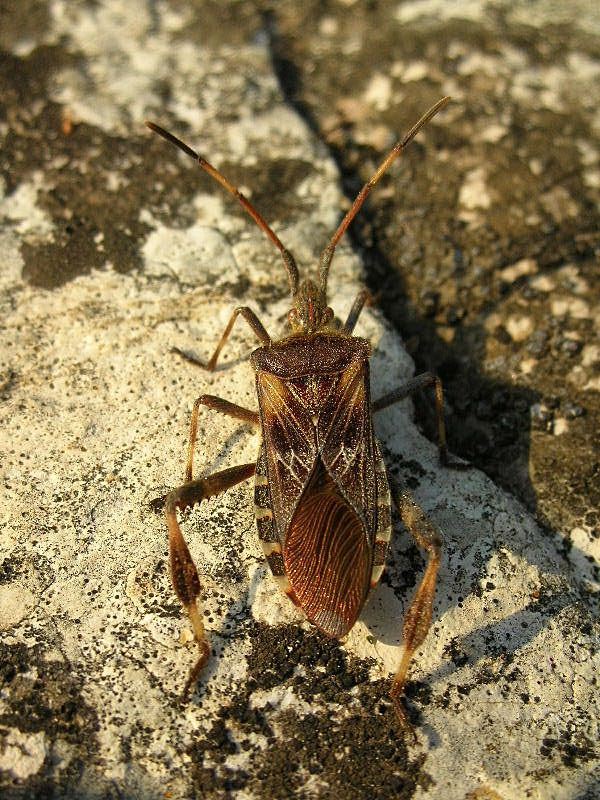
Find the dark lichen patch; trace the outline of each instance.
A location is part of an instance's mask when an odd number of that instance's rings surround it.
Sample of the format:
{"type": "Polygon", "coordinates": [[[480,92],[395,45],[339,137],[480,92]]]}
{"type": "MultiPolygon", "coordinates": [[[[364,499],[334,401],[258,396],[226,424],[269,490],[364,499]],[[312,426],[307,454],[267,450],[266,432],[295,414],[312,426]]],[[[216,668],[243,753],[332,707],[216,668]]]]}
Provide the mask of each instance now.
{"type": "Polygon", "coordinates": [[[91,746],[97,727],[95,712],[85,704],[81,696],[83,681],[72,669],[65,668],[63,661],[46,661],[39,647],[28,648],[23,645],[1,645],[1,663],[2,667],[1,676],[3,688],[9,692],[9,705],[14,710],[2,712],[0,722],[5,725],[13,725],[26,733],[44,731],[52,739],[58,736],[73,744],[88,741],[91,746]]]}
{"type": "Polygon", "coordinates": [[[11,193],[33,171],[43,169],[50,159],[52,139],[57,137],[61,119],[60,107],[48,100],[48,78],[59,69],[75,65],[75,59],[59,46],[39,46],[27,56],[20,57],[1,51],[0,92],[3,102],[0,113],[8,128],[0,156],[0,173],[6,182],[7,193],[11,193]]]}
{"type": "Polygon", "coordinates": [[[353,715],[341,720],[319,718],[311,714],[300,718],[292,712],[283,712],[278,721],[289,734],[289,742],[275,741],[258,764],[254,782],[261,792],[260,797],[338,798],[348,796],[359,800],[376,797],[408,798],[412,796],[419,782],[419,767],[407,761],[406,749],[393,724],[376,724],[364,715],[353,715]]]}
{"type": "Polygon", "coordinates": [[[112,174],[131,187],[137,181],[140,188],[147,169],[139,155],[135,156],[127,139],[109,136],[85,124],[75,124],[68,134],[63,128],[65,109],[48,99],[48,82],[56,71],[67,66],[78,68],[77,58],[58,47],[37,47],[29,56],[21,58],[4,53],[0,94],[10,108],[9,129],[3,145],[0,161],[0,173],[5,180],[8,194],[14,191],[36,171],[43,175],[37,198],[38,206],[47,212],[54,227],[52,241],[41,242],[35,238],[22,241],[22,254],[25,262],[23,273],[26,280],[44,288],[52,288],[111,261],[117,270],[128,271],[139,264],[138,241],[147,228],[139,222],[139,203],[135,198],[137,192],[108,190],[112,174]]]}
{"type": "Polygon", "coordinates": [[[444,648],[444,656],[449,657],[457,668],[460,668],[469,663],[469,656],[462,648],[458,637],[453,637],[450,641],[444,648]]]}
{"type": "Polygon", "coordinates": [[[249,677],[245,688],[233,696],[228,707],[221,710],[207,735],[191,748],[192,774],[199,797],[232,798],[243,788],[259,798],[336,798],[350,796],[359,800],[363,798],[411,797],[417,785],[429,781],[421,765],[409,761],[403,733],[399,728],[388,697],[389,681],[369,681],[369,663],[349,656],[337,642],[295,626],[268,627],[253,623],[252,649],[248,657],[249,677]],[[293,694],[313,707],[311,713],[279,708],[276,688],[293,694]],[[248,767],[232,768],[230,757],[234,755],[243,764],[242,754],[248,759],[248,767]]]}
{"type": "MultiPolygon", "coordinates": [[[[583,764],[597,759],[599,754],[597,744],[581,731],[576,731],[571,728],[560,730],[554,729],[551,734],[543,738],[539,753],[546,758],[554,758],[558,755],[564,765],[569,768],[574,769],[583,764]]],[[[587,714],[583,709],[579,709],[582,719],[587,719],[587,714]]]]}
{"type": "Polygon", "coordinates": [[[14,552],[0,562],[0,585],[17,582],[22,586],[27,586],[36,594],[44,590],[54,581],[55,571],[50,560],[45,556],[37,552],[21,553],[14,552]]]}
{"type": "Polygon", "coordinates": [[[98,751],[97,733],[99,725],[96,713],[81,696],[85,677],[63,661],[47,660],[41,646],[27,647],[20,644],[8,645],[0,643],[0,682],[5,700],[5,709],[0,715],[0,734],[4,740],[11,730],[26,734],[43,733],[46,752],[44,763],[36,774],[23,781],[11,777],[11,773],[5,772],[0,778],[0,793],[8,800],[75,796],[84,772],[93,768],[98,751]],[[55,768],[55,746],[68,745],[71,756],[63,765],[58,777],[55,768]]]}
{"type": "Polygon", "coordinates": [[[36,38],[47,29],[49,18],[47,3],[42,0],[5,0],[0,7],[0,48],[7,48],[12,47],[21,40],[36,38]]]}
{"type": "Polygon", "coordinates": [[[9,133],[4,151],[6,160],[4,167],[11,188],[26,179],[35,168],[43,171],[43,185],[38,192],[37,205],[47,212],[53,224],[52,242],[24,241],[21,250],[24,261],[23,277],[34,285],[49,289],[59,286],[75,277],[110,263],[120,273],[141,267],[140,243],[151,228],[139,220],[141,207],[139,198],[148,193],[151,199],[143,205],[157,208],[157,215],[165,216],[161,203],[193,193],[194,189],[190,181],[185,195],[186,182],[171,186],[156,162],[143,155],[143,146],[138,138],[137,146],[124,137],[111,136],[86,124],[77,124],[68,136],[61,132],[61,109],[53,103],[45,103],[41,113],[32,120],[37,154],[32,158],[31,152],[34,142],[26,140],[14,130],[9,133]],[[151,193],[158,180],[163,180],[163,191],[151,193]]]}
{"type": "Polygon", "coordinates": [[[234,185],[249,187],[251,202],[269,222],[288,223],[302,219],[303,212],[296,193],[297,186],[315,171],[311,163],[298,159],[274,159],[260,163],[255,167],[241,167],[235,164],[225,163],[221,166],[222,171],[234,185]]]}
{"type": "Polygon", "coordinates": [[[258,689],[269,689],[290,679],[301,696],[308,700],[318,695],[328,702],[339,702],[345,705],[348,701],[348,690],[353,687],[368,685],[370,664],[350,657],[335,639],[329,639],[313,630],[307,631],[300,627],[291,625],[272,628],[259,628],[260,634],[253,638],[253,647],[248,659],[249,674],[258,689]],[[302,675],[295,675],[297,666],[302,668],[302,675]]]}
{"type": "Polygon", "coordinates": [[[22,573],[22,560],[15,555],[11,555],[3,559],[0,563],[0,585],[11,583],[22,573]]]}
{"type": "Polygon", "coordinates": [[[17,372],[9,367],[0,371],[0,399],[4,401],[8,400],[18,384],[19,376],[17,372]]]}
{"type": "MultiPolygon", "coordinates": [[[[53,227],[51,236],[41,241],[38,236],[23,236],[21,250],[24,261],[23,276],[30,284],[47,289],[55,288],[76,277],[109,264],[119,273],[142,268],[141,245],[151,229],[148,224],[140,220],[140,211],[145,210],[165,225],[185,227],[197,221],[197,214],[190,201],[205,186],[207,191],[217,193],[222,190],[196,168],[142,129],[132,131],[131,137],[114,135],[75,119],[65,126],[69,110],[48,99],[48,83],[57,71],[67,66],[79,71],[85,70],[85,65],[60,47],[37,47],[26,58],[3,53],[3,69],[0,76],[0,93],[10,111],[9,127],[0,158],[0,175],[4,178],[9,196],[35,172],[42,175],[35,205],[46,212],[53,227]]],[[[301,161],[275,159],[250,170],[225,166],[232,180],[251,187],[257,204],[272,222],[292,218],[295,203],[294,187],[311,171],[311,165],[301,161]]],[[[242,216],[249,227],[252,223],[232,199],[227,205],[227,213],[242,216]]],[[[240,293],[247,288],[247,280],[234,289],[240,293]]]]}

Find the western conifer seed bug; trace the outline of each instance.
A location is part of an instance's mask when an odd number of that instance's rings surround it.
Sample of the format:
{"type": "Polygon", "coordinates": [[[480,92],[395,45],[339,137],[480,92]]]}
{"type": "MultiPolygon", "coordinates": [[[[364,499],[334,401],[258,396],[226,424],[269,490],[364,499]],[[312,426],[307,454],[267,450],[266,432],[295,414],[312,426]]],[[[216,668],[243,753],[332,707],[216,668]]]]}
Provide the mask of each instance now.
{"type": "Polygon", "coordinates": [[[419,131],[451,98],[444,97],[427,111],[382,162],[370,180],[363,187],[319,258],[317,282],[300,279],[294,258],[252,204],[228,180],[191,148],[155,123],[147,122],[148,127],[191,157],[235,198],[280,251],[289,281],[293,304],[288,316],[290,335],[274,341],[250,307],[236,307],[211,358],[205,363],[181,351],[176,352],[206,370],[213,371],[237,317],[242,316],[261,343],[250,356],[255,375],[259,411],[249,410],[213,395],[200,395],[193,407],[184,484],[167,495],[165,502],[172,581],[177,595],[188,614],[200,653],[185,685],[185,697],[208,661],[210,650],[199,605],[200,579],[177,520],[177,510],[184,510],[255,476],[254,502],[258,534],[266,559],[277,584],[323,634],[340,640],[356,622],[370,589],[376,585],[382,573],[391,533],[391,503],[393,498],[404,524],[427,555],[426,570],[403,622],[403,652],[390,691],[399,721],[410,730],[401,699],[413,653],[424,640],[430,625],[442,541],[438,532],[404,487],[390,486],[379,445],[373,433],[372,415],[420,389],[434,387],[440,459],[447,466],[463,466],[448,461],[443,412],[443,395],[440,380],[430,373],[422,374],[373,402],[370,397],[369,376],[370,343],[352,333],[370,293],[360,290],[343,325],[335,321],[326,293],[329,268],[337,245],[373,187],[419,131]],[[193,461],[199,410],[202,405],[260,428],[262,436],[257,462],[233,467],[202,478],[193,479],[193,461]]]}

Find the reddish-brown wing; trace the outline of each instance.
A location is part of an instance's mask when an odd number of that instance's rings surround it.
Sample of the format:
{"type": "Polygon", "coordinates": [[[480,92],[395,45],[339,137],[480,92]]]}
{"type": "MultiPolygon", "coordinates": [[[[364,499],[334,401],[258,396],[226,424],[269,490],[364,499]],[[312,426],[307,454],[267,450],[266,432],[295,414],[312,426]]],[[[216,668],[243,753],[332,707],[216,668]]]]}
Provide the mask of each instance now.
{"type": "Polygon", "coordinates": [[[272,507],[280,542],[283,546],[292,515],[313,469],[317,456],[317,446],[316,431],[308,409],[299,402],[287,381],[267,372],[258,372],[256,379],[267,465],[272,507]]]}
{"type": "Polygon", "coordinates": [[[336,374],[280,379],[269,373],[258,372],[257,379],[267,457],[272,504],[283,552],[285,570],[296,598],[310,620],[330,636],[341,637],[354,625],[368,591],[375,523],[376,491],[373,468],[373,444],[369,410],[368,364],[362,360],[350,364],[345,370],[336,374]]]}
{"type": "Polygon", "coordinates": [[[323,406],[318,419],[318,440],[322,443],[319,449],[327,471],[364,524],[368,541],[372,546],[376,528],[376,484],[374,468],[374,446],[370,407],[368,361],[355,361],[340,375],[335,391],[331,392],[323,406]]]}
{"type": "Polygon", "coordinates": [[[309,619],[327,635],[338,638],[345,635],[357,619],[368,591],[371,566],[371,552],[363,523],[343,496],[319,456],[308,485],[301,497],[289,527],[283,552],[285,570],[297,601],[309,619]]]}

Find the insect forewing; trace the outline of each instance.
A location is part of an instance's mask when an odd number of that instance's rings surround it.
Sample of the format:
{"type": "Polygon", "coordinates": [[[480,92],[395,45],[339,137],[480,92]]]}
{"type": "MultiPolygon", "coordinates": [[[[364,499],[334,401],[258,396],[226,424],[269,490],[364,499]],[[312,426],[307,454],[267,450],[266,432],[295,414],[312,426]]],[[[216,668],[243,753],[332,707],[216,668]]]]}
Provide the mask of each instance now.
{"type": "Polygon", "coordinates": [[[370,584],[377,515],[374,446],[370,417],[368,360],[357,353],[354,357],[330,366],[332,370],[283,377],[259,370],[257,377],[271,503],[285,568],[293,596],[311,621],[329,635],[341,637],[352,627],[362,607],[370,584]]]}

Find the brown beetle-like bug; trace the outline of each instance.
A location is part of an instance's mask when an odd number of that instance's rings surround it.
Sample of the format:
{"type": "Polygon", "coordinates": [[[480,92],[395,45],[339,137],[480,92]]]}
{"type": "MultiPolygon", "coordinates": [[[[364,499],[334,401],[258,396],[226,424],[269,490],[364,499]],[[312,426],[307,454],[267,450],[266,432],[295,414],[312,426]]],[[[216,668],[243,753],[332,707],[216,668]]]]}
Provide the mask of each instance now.
{"type": "Polygon", "coordinates": [[[409,728],[401,697],[414,651],[423,641],[430,626],[441,544],[440,535],[405,488],[390,487],[379,444],[373,433],[372,414],[427,386],[435,389],[440,459],[448,465],[441,384],[437,377],[426,372],[372,403],[369,382],[370,343],[351,334],[370,293],[365,290],[358,293],[344,325],[337,323],[326,297],[328,272],[336,246],[373,187],[420,129],[450,100],[446,96],[427,111],[382,162],[371,179],[365,184],[319,259],[318,282],[300,281],[295,260],[260,214],[240,192],[205,159],[163,128],[147,121],[148,127],[192,157],[238,201],[281,252],[294,304],[288,315],[290,335],[274,342],[254,312],[246,307],[236,308],[210,360],[205,363],[178,349],[178,354],[211,372],[214,368],[237,317],[241,314],[262,344],[250,354],[255,374],[259,411],[252,411],[212,395],[202,395],[194,402],[184,484],[167,495],[165,505],[173,586],[190,619],[200,654],[185,686],[185,696],[207,662],[210,650],[198,603],[201,582],[177,520],[177,510],[184,510],[255,475],[255,511],[259,538],[274,578],[284,592],[325,635],[339,639],[345,636],[356,622],[370,589],[375,586],[382,572],[391,535],[391,501],[393,496],[403,522],[428,557],[425,573],[407,613],[403,629],[403,653],[390,691],[400,721],[409,728]],[[199,406],[206,406],[260,428],[262,436],[257,463],[239,465],[203,478],[192,479],[199,406]]]}

